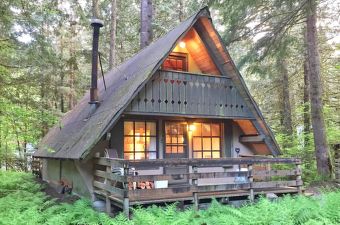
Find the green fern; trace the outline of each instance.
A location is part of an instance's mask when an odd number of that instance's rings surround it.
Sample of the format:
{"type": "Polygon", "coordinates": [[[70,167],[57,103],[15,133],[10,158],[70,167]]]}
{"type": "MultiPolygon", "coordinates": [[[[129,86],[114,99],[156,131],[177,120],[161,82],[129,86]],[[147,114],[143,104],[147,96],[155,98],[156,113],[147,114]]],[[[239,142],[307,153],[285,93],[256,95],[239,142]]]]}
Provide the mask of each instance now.
{"type": "Polygon", "coordinates": [[[122,212],[114,218],[111,218],[105,214],[96,212],[91,208],[91,203],[87,200],[79,200],[72,204],[58,204],[41,192],[41,186],[35,182],[33,178],[30,174],[14,172],[0,172],[0,225],[43,224],[70,224],[74,225],[78,224],[129,225],[141,225],[145,224],[152,225],[156,224],[191,225],[216,225],[223,224],[242,225],[246,224],[255,225],[293,225],[340,224],[340,191],[326,192],[317,197],[309,198],[302,196],[297,197],[287,196],[281,198],[273,203],[262,197],[256,204],[250,204],[239,208],[223,205],[214,200],[208,209],[196,211],[191,208],[183,211],[179,211],[176,204],[170,204],[164,207],[151,206],[146,208],[141,206],[135,207],[132,211],[132,219],[128,220],[122,212]]]}

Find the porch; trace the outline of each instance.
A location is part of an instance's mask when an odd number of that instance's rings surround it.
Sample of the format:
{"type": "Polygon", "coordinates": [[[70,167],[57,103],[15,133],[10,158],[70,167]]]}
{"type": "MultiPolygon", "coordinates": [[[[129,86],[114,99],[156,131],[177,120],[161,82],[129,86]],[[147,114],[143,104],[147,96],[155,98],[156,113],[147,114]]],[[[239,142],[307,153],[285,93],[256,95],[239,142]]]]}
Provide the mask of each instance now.
{"type": "Polygon", "coordinates": [[[239,197],[247,198],[252,202],[259,194],[274,193],[278,194],[291,193],[301,193],[302,188],[301,171],[301,160],[296,158],[276,158],[256,157],[234,158],[206,159],[189,159],[185,158],[175,159],[130,160],[107,158],[95,158],[95,166],[93,186],[95,195],[106,200],[106,209],[109,214],[111,211],[111,204],[122,208],[127,215],[129,214],[129,207],[138,204],[146,204],[182,201],[189,201],[193,203],[196,210],[200,202],[205,199],[239,197]],[[187,170],[179,170],[184,172],[170,174],[164,172],[165,168],[178,168],[186,166],[187,170]],[[152,184],[149,189],[140,187],[141,182],[148,182],[152,184]],[[155,174],[155,169],[159,169],[163,172],[155,174]],[[137,171],[143,171],[143,173],[137,175],[137,171]]]}

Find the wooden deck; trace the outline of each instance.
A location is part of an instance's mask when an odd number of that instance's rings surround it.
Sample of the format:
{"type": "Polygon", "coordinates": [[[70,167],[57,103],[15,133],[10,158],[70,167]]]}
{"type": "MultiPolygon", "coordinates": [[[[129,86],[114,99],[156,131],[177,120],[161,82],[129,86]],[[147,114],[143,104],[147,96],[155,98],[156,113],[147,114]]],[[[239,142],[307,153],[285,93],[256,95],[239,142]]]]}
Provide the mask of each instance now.
{"type": "Polygon", "coordinates": [[[301,160],[294,158],[268,158],[248,157],[246,158],[199,159],[164,159],[133,161],[119,159],[99,158],[95,159],[95,176],[93,184],[95,194],[105,198],[107,203],[107,211],[111,213],[111,204],[115,205],[123,209],[127,215],[129,212],[129,207],[138,204],[145,204],[169,202],[182,201],[191,201],[197,209],[200,201],[204,199],[232,197],[243,197],[248,198],[251,202],[257,196],[261,194],[272,193],[280,194],[289,193],[301,193],[302,180],[301,179],[301,160]],[[131,173],[131,169],[147,171],[155,170],[155,168],[174,167],[180,167],[187,166],[189,172],[178,174],[134,175],[131,173]],[[133,186],[146,181],[150,182],[165,181],[169,183],[165,188],[157,188],[145,189],[133,188],[133,186]],[[123,174],[116,174],[112,173],[113,169],[121,168],[123,174]],[[173,183],[173,181],[184,181],[179,183],[173,183]]]}

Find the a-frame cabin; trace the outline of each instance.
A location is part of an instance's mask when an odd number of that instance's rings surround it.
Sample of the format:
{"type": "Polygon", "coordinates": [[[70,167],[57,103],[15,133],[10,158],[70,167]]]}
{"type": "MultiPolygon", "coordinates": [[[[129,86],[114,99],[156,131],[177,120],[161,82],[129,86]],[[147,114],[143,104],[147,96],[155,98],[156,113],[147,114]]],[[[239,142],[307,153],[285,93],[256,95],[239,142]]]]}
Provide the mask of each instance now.
{"type": "Polygon", "coordinates": [[[94,198],[105,197],[108,211],[112,203],[128,211],[129,205],[176,201],[192,201],[197,205],[202,199],[244,196],[253,199],[257,194],[270,192],[277,193],[301,192],[300,159],[276,158],[281,153],[271,131],[252,97],[213,25],[208,8],[204,8],[180,24],[163,37],[153,43],[112,71],[105,75],[107,90],[99,79],[98,102],[89,105],[90,93],[86,94],[73,110],[66,114],[59,125],[51,129],[41,142],[35,156],[42,161],[42,175],[44,180],[53,181],[64,179],[73,184],[73,191],[80,195],[94,198]],[[273,170],[271,164],[282,164],[293,165],[289,170],[273,170]],[[269,180],[273,176],[283,176],[277,181],[269,180]]]}

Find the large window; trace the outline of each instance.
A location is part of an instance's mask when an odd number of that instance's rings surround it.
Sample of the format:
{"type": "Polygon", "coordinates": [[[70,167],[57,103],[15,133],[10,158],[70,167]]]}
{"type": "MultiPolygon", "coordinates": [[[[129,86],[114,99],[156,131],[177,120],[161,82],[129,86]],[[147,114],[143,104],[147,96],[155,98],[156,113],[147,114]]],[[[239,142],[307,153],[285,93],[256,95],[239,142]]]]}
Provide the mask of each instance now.
{"type": "Polygon", "coordinates": [[[192,133],[193,158],[220,158],[221,150],[221,127],[219,123],[194,123],[193,126],[194,128],[192,133]]]}
{"type": "Polygon", "coordinates": [[[167,70],[185,71],[189,71],[188,70],[187,54],[183,53],[171,53],[165,60],[162,66],[162,69],[167,70]]]}
{"type": "Polygon", "coordinates": [[[140,121],[124,121],[124,159],[136,160],[145,159],[156,159],[157,155],[156,146],[157,146],[156,135],[156,122],[140,121]]]}

